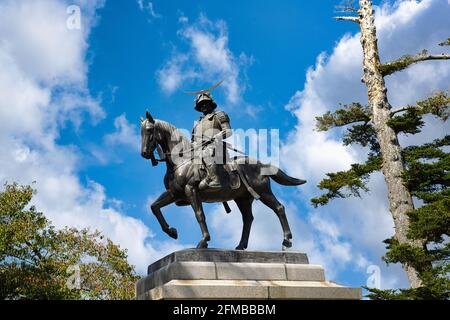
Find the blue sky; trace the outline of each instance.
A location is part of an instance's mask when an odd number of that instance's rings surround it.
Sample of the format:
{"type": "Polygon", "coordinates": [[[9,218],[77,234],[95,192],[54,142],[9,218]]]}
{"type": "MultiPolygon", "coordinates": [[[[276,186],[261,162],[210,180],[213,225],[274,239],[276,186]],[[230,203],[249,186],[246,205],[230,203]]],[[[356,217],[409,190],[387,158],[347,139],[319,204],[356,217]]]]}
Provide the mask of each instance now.
{"type": "MultiPolygon", "coordinates": [[[[215,97],[221,107],[229,113],[234,128],[279,128],[282,139],[295,126],[296,118],[283,107],[295,91],[302,88],[307,70],[321,51],[332,48],[340,35],[356,30],[352,24],[336,23],[332,18],[335,14],[333,0],[328,3],[287,1],[283,2],[269,1],[263,4],[259,1],[250,1],[234,6],[222,1],[201,1],[190,3],[183,1],[153,2],[156,18],[132,1],[107,1],[104,7],[98,10],[99,19],[89,38],[89,90],[93,96],[102,95],[102,105],[107,111],[107,118],[93,128],[88,122],[73,136],[69,133],[61,136],[62,142],[78,139],[77,145],[88,150],[92,143],[100,143],[104,135],[110,132],[115,118],[125,112],[128,121],[136,123],[147,108],[158,118],[168,120],[177,126],[189,130],[199,115],[193,108],[193,97],[182,92],[209,87],[213,82],[190,78],[169,95],[159,87],[157,72],[168,60],[174,50],[187,51],[190,44],[177,33],[183,28],[180,17],[186,17],[195,24],[202,15],[213,22],[222,21],[227,25],[230,51],[238,55],[243,52],[254,60],[239,76],[248,78],[241,83],[248,87],[242,94],[243,98],[242,104],[251,104],[259,111],[253,116],[241,111],[246,105],[223,106],[226,102],[220,89],[215,92],[215,97]]],[[[108,196],[120,199],[130,205],[137,206],[129,213],[138,217],[148,212],[145,206],[149,194],[156,194],[162,190],[163,168],[153,169],[133,150],[120,150],[127,155],[117,160],[121,163],[104,166],[94,164],[83,169],[84,175],[106,186],[108,196]]],[[[149,221],[150,225],[157,230],[155,221],[149,221]]]]}
{"type": "MultiPolygon", "coordinates": [[[[279,128],[283,138],[295,124],[297,119],[283,107],[295,91],[301,87],[305,80],[306,71],[319,53],[327,48],[332,48],[339,35],[356,29],[350,24],[337,23],[331,19],[334,15],[333,0],[327,6],[313,2],[299,3],[295,1],[261,3],[257,1],[248,1],[234,8],[226,2],[199,1],[192,4],[184,1],[153,2],[156,18],[132,1],[107,1],[104,7],[97,11],[98,21],[89,38],[89,90],[93,96],[102,96],[102,105],[107,112],[107,117],[95,127],[86,122],[76,133],[69,126],[66,134],[61,134],[61,143],[71,143],[75,138],[79,147],[88,151],[92,144],[101,144],[104,135],[111,132],[114,119],[124,113],[129,121],[136,124],[147,108],[158,118],[168,120],[177,126],[189,130],[199,115],[193,108],[193,97],[182,92],[208,87],[213,83],[199,79],[189,79],[170,95],[159,87],[157,72],[167,61],[174,50],[182,51],[188,50],[189,44],[177,34],[183,27],[179,17],[186,17],[195,24],[203,16],[212,21],[223,21],[227,26],[230,50],[237,55],[243,52],[254,60],[245,70],[245,85],[249,87],[242,94],[246,104],[254,105],[258,112],[253,117],[242,111],[243,104],[223,107],[230,115],[233,127],[246,129],[251,128],[279,128]]],[[[145,205],[149,194],[158,194],[162,189],[163,168],[153,169],[133,149],[121,148],[119,162],[105,165],[93,163],[82,169],[81,175],[107,186],[107,196],[121,200],[132,207],[128,214],[138,217],[146,216],[148,209],[145,205]]],[[[215,92],[219,106],[227,104],[220,89],[215,92]]],[[[150,217],[147,222],[154,230],[158,230],[156,222],[150,217]]],[[[187,239],[195,241],[197,234],[193,232],[187,239]]],[[[185,238],[188,232],[180,231],[185,238]]]]}
{"type": "MultiPolygon", "coordinates": [[[[164,165],[154,168],[139,155],[138,120],[148,108],[155,117],[190,131],[199,114],[193,109],[193,97],[182,92],[205,88],[222,79],[225,83],[213,93],[220,108],[230,113],[232,128],[279,129],[281,141],[281,167],[291,175],[308,180],[308,184],[299,188],[274,186],[275,193],[286,205],[295,240],[294,249],[307,252],[312,262],[324,265],[329,279],[351,286],[366,285],[368,266],[375,265],[381,269],[381,287],[406,286],[405,276],[399,266],[387,266],[380,260],[384,252],[383,240],[392,234],[392,220],[387,210],[386,191],[382,177],[376,174],[370,181],[371,193],[361,199],[339,200],[324,208],[312,209],[308,200],[321,192],[315,187],[325,173],[345,169],[352,163],[364,160],[365,151],[355,147],[344,147],[339,140],[340,132],[320,133],[314,131],[314,117],[337,107],[339,102],[366,101],[366,91],[361,82],[361,54],[357,26],[349,22],[334,22],[336,1],[264,1],[248,0],[230,5],[230,1],[87,1],[83,0],[17,1],[2,0],[0,6],[0,65],[4,71],[0,77],[0,92],[5,99],[0,104],[0,143],[7,152],[0,156],[0,180],[35,184],[37,191],[36,204],[59,228],[68,225],[97,228],[129,251],[130,259],[141,273],[155,259],[174,250],[192,246],[199,240],[200,232],[191,209],[172,206],[163,210],[170,224],[178,228],[179,241],[168,239],[149,212],[148,203],[163,191],[164,165]],[[66,9],[71,3],[81,7],[82,26],[80,30],[69,30],[64,26],[68,16],[66,9]]],[[[445,50],[435,45],[446,38],[450,29],[448,19],[449,3],[445,0],[404,1],[375,1],[381,57],[387,60],[425,48],[437,53],[445,50]]],[[[414,67],[387,80],[391,102],[394,106],[412,103],[437,89],[449,89],[450,67],[442,61],[414,67]]],[[[236,206],[228,217],[219,205],[206,205],[212,238],[209,246],[231,248],[236,246],[242,224],[236,206]]],[[[281,228],[272,212],[257,204],[255,209],[255,224],[248,249],[278,250],[282,240],[281,228]]],[[[403,145],[419,143],[448,132],[448,127],[429,118],[423,134],[416,137],[401,137],[403,145]]]]}
{"type": "MultiPolygon", "coordinates": [[[[278,128],[283,139],[295,124],[297,119],[283,107],[296,90],[301,88],[305,81],[306,71],[321,51],[332,48],[340,35],[356,30],[352,24],[336,23],[332,18],[335,14],[333,0],[328,3],[287,1],[283,2],[269,1],[263,4],[259,1],[250,1],[232,7],[228,2],[199,1],[191,4],[184,1],[152,2],[156,17],[132,1],[107,1],[104,7],[97,11],[99,19],[89,38],[89,90],[93,96],[102,95],[102,105],[107,111],[107,117],[95,127],[86,122],[76,134],[77,145],[87,151],[92,144],[101,144],[104,135],[111,132],[114,119],[125,112],[128,121],[136,123],[147,107],[158,118],[168,120],[177,126],[189,130],[199,115],[193,108],[193,97],[182,92],[208,87],[213,83],[199,79],[188,79],[175,90],[169,94],[159,87],[157,72],[170,58],[174,51],[184,52],[189,50],[189,42],[178,34],[184,27],[179,17],[186,17],[190,24],[196,24],[203,17],[214,23],[221,21],[226,25],[229,49],[236,57],[243,53],[254,60],[240,72],[239,83],[248,88],[242,90],[242,102],[230,105],[220,88],[214,93],[220,107],[228,112],[234,128],[278,128]],[[252,116],[242,110],[249,104],[258,111],[252,116]]],[[[105,165],[94,163],[85,167],[80,173],[81,177],[94,180],[105,186],[108,197],[120,199],[128,207],[127,214],[141,219],[162,237],[156,220],[148,214],[147,202],[149,195],[153,197],[163,191],[162,178],[165,167],[151,168],[134,149],[120,147],[118,162],[105,165]]],[[[190,214],[182,220],[189,228],[180,227],[180,241],[195,243],[198,239],[197,227],[190,214]]],[[[165,208],[169,220],[179,219],[174,217],[179,208],[165,208]]],[[[61,136],[62,140],[75,138],[69,134],[61,136]]],[[[310,204],[306,202],[297,204],[300,209],[310,204]]],[[[211,246],[222,245],[214,241],[214,234],[211,246]]],[[[277,190],[289,196],[289,190],[277,190]]]]}

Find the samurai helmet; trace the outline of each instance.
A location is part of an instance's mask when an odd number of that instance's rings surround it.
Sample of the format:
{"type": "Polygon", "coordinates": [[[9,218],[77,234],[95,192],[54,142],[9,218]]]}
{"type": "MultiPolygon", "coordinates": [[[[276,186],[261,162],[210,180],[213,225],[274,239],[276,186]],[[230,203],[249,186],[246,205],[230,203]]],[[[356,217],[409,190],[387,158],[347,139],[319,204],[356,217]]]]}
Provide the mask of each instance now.
{"type": "Polygon", "coordinates": [[[200,107],[202,104],[206,103],[210,103],[212,107],[213,111],[217,106],[217,105],[215,101],[213,100],[211,92],[213,90],[219,86],[223,83],[223,80],[208,89],[206,89],[194,92],[185,92],[188,94],[197,95],[197,96],[194,102],[194,109],[200,112],[202,111],[200,107]]]}
{"type": "Polygon", "coordinates": [[[195,105],[194,109],[201,112],[202,111],[200,107],[202,104],[209,103],[211,104],[213,111],[217,106],[217,105],[215,101],[213,99],[211,94],[209,93],[199,93],[195,100],[195,105]]]}

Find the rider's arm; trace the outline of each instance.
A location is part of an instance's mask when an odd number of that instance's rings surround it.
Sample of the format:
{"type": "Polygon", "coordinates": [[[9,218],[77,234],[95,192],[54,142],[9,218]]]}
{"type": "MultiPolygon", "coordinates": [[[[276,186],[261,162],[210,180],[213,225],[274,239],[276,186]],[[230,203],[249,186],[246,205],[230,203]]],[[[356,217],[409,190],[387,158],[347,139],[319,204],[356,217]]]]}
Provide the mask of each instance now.
{"type": "Polygon", "coordinates": [[[216,133],[215,138],[217,138],[221,137],[222,139],[226,139],[232,135],[231,125],[230,124],[230,120],[228,116],[225,112],[221,111],[220,111],[216,113],[217,120],[218,120],[221,126],[221,130],[217,135],[216,133]]]}

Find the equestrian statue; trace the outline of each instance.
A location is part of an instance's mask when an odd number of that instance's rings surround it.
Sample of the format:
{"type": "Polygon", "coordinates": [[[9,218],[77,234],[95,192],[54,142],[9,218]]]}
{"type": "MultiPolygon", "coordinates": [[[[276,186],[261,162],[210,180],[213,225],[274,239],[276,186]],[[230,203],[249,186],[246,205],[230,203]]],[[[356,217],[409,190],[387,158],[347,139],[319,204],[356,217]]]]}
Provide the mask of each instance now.
{"type": "Polygon", "coordinates": [[[252,204],[255,199],[259,200],[275,212],[280,221],[283,232],[283,249],[292,247],[292,235],[285,212],[285,207],[277,199],[271,190],[270,179],[284,186],[296,186],[304,184],[305,180],[290,177],[280,169],[270,164],[266,164],[244,155],[230,158],[227,149],[238,150],[234,149],[224,140],[232,135],[229,116],[223,111],[216,111],[217,105],[210,92],[223,82],[220,82],[209,89],[188,93],[197,95],[193,107],[203,114],[194,125],[191,141],[179,130],[174,126],[166,121],[154,119],[148,110],[145,118],[141,118],[141,156],[152,161],[153,167],[161,161],[165,162],[167,169],[164,178],[165,191],[151,204],[151,210],[156,217],[163,231],[176,240],[178,236],[177,229],[169,226],[160,209],[173,203],[179,206],[191,205],[202,232],[202,237],[196,248],[207,248],[210,238],[202,203],[211,203],[222,202],[227,213],[231,211],[226,201],[234,200],[242,215],[243,227],[240,241],[236,250],[246,250],[253,219],[252,204]],[[156,159],[154,153],[156,149],[160,159],[156,159]]]}

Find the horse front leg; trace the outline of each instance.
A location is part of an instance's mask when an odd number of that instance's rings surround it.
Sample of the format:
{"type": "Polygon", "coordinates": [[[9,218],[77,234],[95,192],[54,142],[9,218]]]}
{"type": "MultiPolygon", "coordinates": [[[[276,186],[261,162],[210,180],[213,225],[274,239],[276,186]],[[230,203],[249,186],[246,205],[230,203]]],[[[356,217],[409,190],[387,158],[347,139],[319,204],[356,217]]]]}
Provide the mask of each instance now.
{"type": "Polygon", "coordinates": [[[167,223],[160,209],[170,204],[175,202],[176,199],[170,191],[165,191],[153,202],[151,206],[151,210],[156,217],[163,231],[168,234],[171,238],[176,239],[177,239],[178,236],[176,228],[171,228],[167,223]]]}
{"type": "Polygon", "coordinates": [[[208,248],[208,242],[210,239],[210,235],[207,226],[202,204],[200,197],[198,193],[198,188],[188,185],[186,188],[186,195],[188,198],[195,213],[196,217],[201,229],[202,234],[202,238],[198,244],[196,248],[208,248]]]}

